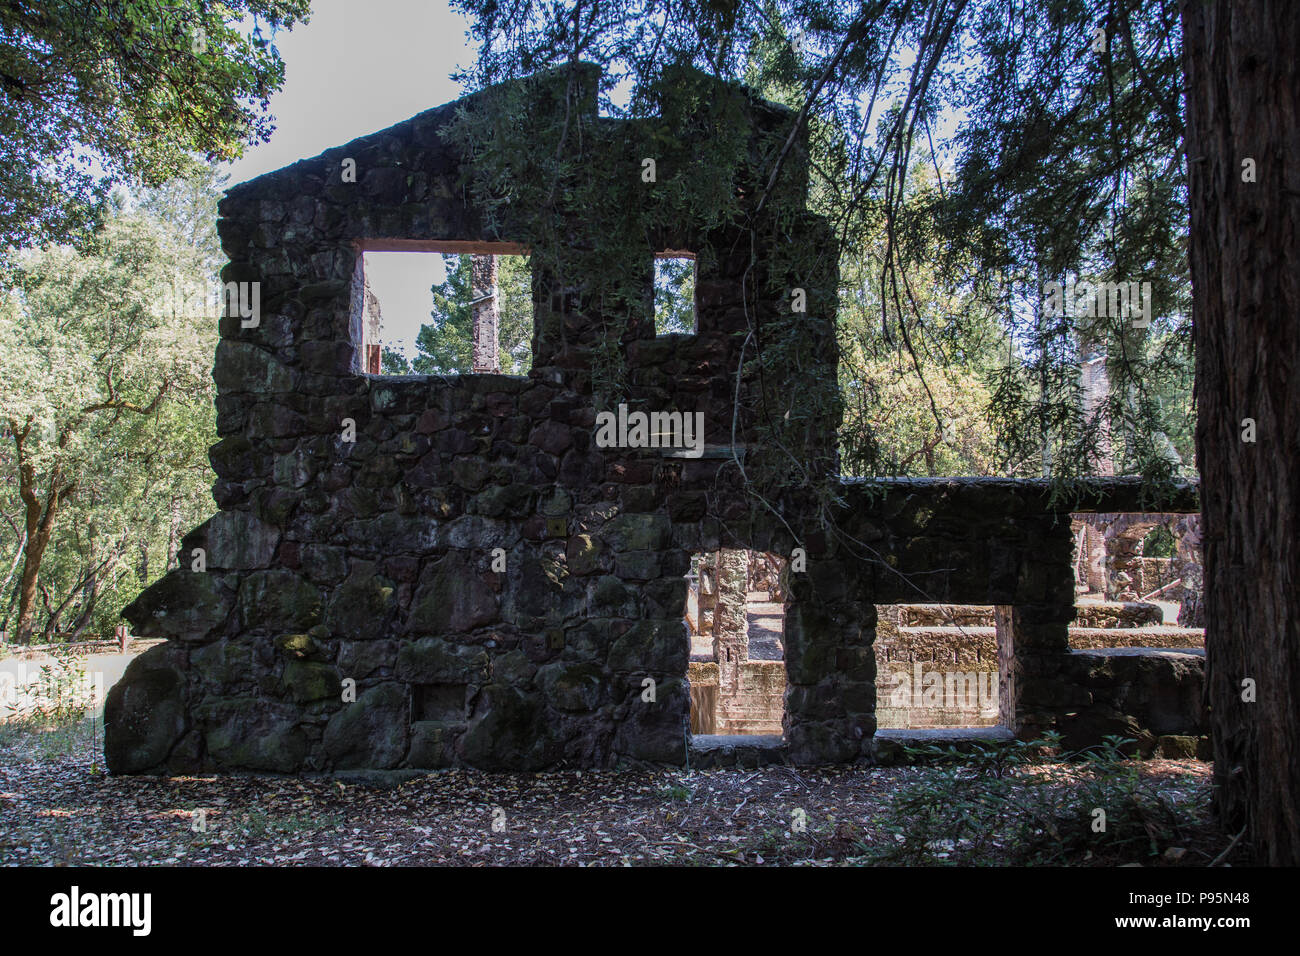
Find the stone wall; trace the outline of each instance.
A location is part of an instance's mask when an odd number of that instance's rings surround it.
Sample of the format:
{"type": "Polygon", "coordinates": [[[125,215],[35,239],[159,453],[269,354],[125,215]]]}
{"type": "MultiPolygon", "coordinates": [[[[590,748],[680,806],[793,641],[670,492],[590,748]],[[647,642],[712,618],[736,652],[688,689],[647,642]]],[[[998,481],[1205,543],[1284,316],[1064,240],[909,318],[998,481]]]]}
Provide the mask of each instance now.
{"type": "MultiPolygon", "coordinates": [[[[1074,612],[1069,516],[1053,509],[1042,483],[998,480],[846,482],[830,515],[779,483],[745,486],[738,463],[751,475],[777,475],[771,396],[835,385],[836,250],[827,225],[804,210],[805,150],[797,140],[762,214],[751,223],[683,220],[672,235],[648,236],[637,211],[659,200],[640,175],[643,156],[657,157],[659,182],[703,176],[750,202],[766,180],[764,159],[784,148],[792,115],[735,88],[682,73],[665,87],[660,118],[623,123],[598,117],[590,67],[573,78],[561,72],[523,82],[519,134],[541,155],[555,155],[549,120],[566,115],[578,176],[594,177],[609,200],[598,210],[565,210],[574,246],[612,241],[645,247],[629,271],[651,286],[654,253],[669,249],[697,252],[697,334],[655,336],[652,314],[604,313],[579,276],[558,277],[534,261],[535,356],[528,376],[391,377],[369,374],[352,303],[364,249],[416,248],[481,253],[521,243],[509,213],[490,222],[469,202],[467,159],[442,134],[457,109],[487,110],[495,100],[480,93],[231,189],[220,206],[226,282],[260,282],[262,313],[254,325],[223,317],[215,364],[218,442],[211,450],[217,513],[183,540],[182,563],[123,612],[139,634],[167,640],[137,659],[107,697],[105,751],[112,772],[423,770],[456,765],[525,771],[558,764],[606,767],[631,759],[683,764],[689,743],[688,641],[683,616],[689,555],[732,547],[807,558],[785,591],[784,744],[790,761],[813,764],[871,759],[876,722],[875,605],[918,601],[999,605],[1001,723],[1029,735],[1091,707],[1105,676],[1074,661],[1065,633],[1074,612]],[[631,410],[703,412],[706,448],[694,459],[665,449],[596,447],[593,372],[601,346],[611,343],[627,371],[620,398],[631,410]],[[794,347],[765,357],[761,377],[745,347],[753,331],[768,339],[797,322],[794,347]],[[721,138],[744,143],[736,168],[718,168],[711,146],[721,138]],[[800,273],[787,272],[791,247],[823,253],[800,273]],[[791,315],[790,289],[806,291],[807,314],[791,315]],[[825,535],[827,517],[845,534],[825,535]],[[356,182],[340,175],[354,161],[356,182]]],[[[836,408],[786,434],[802,469],[833,476],[836,408]]],[[[1093,488],[1100,504],[1118,512],[1134,492],[1118,481],[1093,488]]],[[[1096,706],[1127,705],[1107,688],[1096,706]]],[[[763,687],[772,688],[780,668],[765,668],[763,687]]]]}
{"type": "Polygon", "coordinates": [[[1079,582],[1093,592],[1104,593],[1108,600],[1132,601],[1182,577],[1187,584],[1165,593],[1163,600],[1199,599],[1201,580],[1200,523],[1198,514],[1160,513],[1097,513],[1076,516],[1073,525],[1076,538],[1076,566],[1079,582]],[[1176,542],[1176,556],[1172,559],[1154,559],[1145,557],[1143,553],[1144,538],[1156,527],[1167,527],[1176,542]]]}
{"type": "MultiPolygon", "coordinates": [[[[979,683],[978,694],[964,693],[971,684],[999,674],[999,648],[1007,643],[1007,636],[998,631],[998,607],[924,604],[880,607],[874,646],[878,670],[877,686],[880,699],[875,713],[881,728],[976,727],[998,725],[1004,717],[986,703],[988,683],[979,683]],[[957,685],[957,699],[950,693],[928,695],[927,680],[957,685]]],[[[1125,653],[1138,654],[1165,648],[1199,649],[1204,647],[1204,631],[1161,624],[1161,609],[1153,604],[1108,602],[1077,605],[1075,619],[1067,629],[1071,651],[1134,649],[1125,653]]],[[[1188,728],[1200,726],[1201,702],[1193,691],[1178,698],[1182,706],[1181,723],[1188,728]]],[[[1160,681],[1168,677],[1178,684],[1188,679],[1184,671],[1157,670],[1160,681]]],[[[1003,618],[1011,614],[1010,608],[1001,608],[1003,618]]],[[[1200,664],[1193,662],[1189,669],[1199,672],[1200,664]]],[[[1152,660],[1167,660],[1153,652],[1152,660]]],[[[1087,683],[1092,677],[1078,678],[1087,683]]]]}

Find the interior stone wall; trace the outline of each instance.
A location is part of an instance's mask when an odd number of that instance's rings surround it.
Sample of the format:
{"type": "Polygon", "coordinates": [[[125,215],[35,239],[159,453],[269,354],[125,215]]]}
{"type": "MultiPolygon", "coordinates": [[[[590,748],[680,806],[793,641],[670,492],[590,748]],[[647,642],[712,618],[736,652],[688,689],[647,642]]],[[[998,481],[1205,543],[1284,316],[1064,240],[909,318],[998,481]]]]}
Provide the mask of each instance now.
{"type": "MultiPolygon", "coordinates": [[[[525,771],[558,764],[607,767],[628,759],[684,764],[689,744],[688,638],[683,620],[690,554],[731,547],[807,557],[786,590],[784,747],[797,764],[869,760],[875,727],[875,605],[923,601],[1006,606],[1003,709],[1013,730],[1030,735],[1089,705],[1093,673],[1072,665],[1065,632],[1074,612],[1069,515],[1052,509],[1042,483],[993,480],[845,483],[831,517],[844,533],[830,536],[814,503],[779,485],[744,488],[739,463],[754,475],[775,452],[763,438],[765,396],[836,380],[835,315],[838,252],[826,224],[803,208],[807,182],[803,145],[797,141],[755,226],[684,220],[673,235],[649,235],[637,212],[655,199],[640,176],[643,156],[658,157],[658,178],[710,177],[752,201],[768,159],[785,146],[791,114],[730,85],[709,86],[710,127],[693,111],[699,80],[678,78],[658,119],[619,123],[596,115],[594,71],[585,67],[577,83],[561,72],[524,83],[527,122],[561,114],[583,129],[580,175],[597,178],[619,220],[593,225],[577,212],[564,224],[576,244],[640,237],[647,299],[656,251],[701,250],[696,290],[697,334],[655,337],[652,316],[603,315],[579,276],[560,279],[535,266],[533,367],[527,376],[389,377],[366,373],[350,306],[361,252],[404,243],[519,244],[509,215],[490,226],[470,201],[465,157],[442,134],[457,109],[485,109],[481,93],[230,189],[220,208],[226,282],[260,282],[262,313],[254,326],[223,317],[215,362],[219,442],[211,450],[217,513],[183,540],[182,566],[149,587],[124,613],[139,634],[167,639],[135,660],[106,701],[105,756],[112,772],[423,770],[456,765],[525,771]],[[611,327],[627,374],[623,400],[634,410],[704,412],[704,456],[595,446],[594,360],[611,327]],[[766,360],[760,380],[745,342],[799,322],[798,350],[766,360]],[[747,160],[728,170],[711,161],[711,140],[748,136],[747,160]],[[822,253],[799,275],[782,272],[791,246],[822,253]],[[806,289],[808,313],[791,317],[789,289],[806,289]],[[356,182],[341,177],[344,160],[355,161],[356,182]]],[[[799,425],[795,454],[812,473],[834,474],[837,409],[799,425]]],[[[1129,492],[1122,482],[1097,492],[1110,511],[1129,492]]]]}

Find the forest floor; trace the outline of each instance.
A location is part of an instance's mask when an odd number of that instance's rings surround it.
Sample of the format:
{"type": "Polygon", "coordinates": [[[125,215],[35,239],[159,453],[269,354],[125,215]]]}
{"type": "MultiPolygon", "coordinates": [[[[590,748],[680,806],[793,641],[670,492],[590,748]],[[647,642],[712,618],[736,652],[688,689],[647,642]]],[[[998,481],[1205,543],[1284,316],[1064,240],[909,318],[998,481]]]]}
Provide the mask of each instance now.
{"type": "Polygon", "coordinates": [[[1077,762],[1011,767],[938,766],[686,771],[662,768],[498,774],[450,769],[384,788],[333,779],[261,776],[119,777],[104,775],[88,719],[51,726],[21,723],[0,724],[0,865],[609,865],[932,864],[1201,865],[1250,862],[1208,818],[1211,765],[1192,761],[1128,761],[1102,769],[1077,762]],[[1097,803],[1108,811],[1103,830],[1097,830],[1097,803]]]}

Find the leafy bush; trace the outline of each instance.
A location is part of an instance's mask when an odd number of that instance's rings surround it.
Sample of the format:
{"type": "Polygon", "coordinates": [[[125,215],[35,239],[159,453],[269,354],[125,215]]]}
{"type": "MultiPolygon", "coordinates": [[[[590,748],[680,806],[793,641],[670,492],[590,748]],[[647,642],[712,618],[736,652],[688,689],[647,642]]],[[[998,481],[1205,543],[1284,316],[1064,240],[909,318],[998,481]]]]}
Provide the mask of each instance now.
{"type": "Polygon", "coordinates": [[[1122,749],[1132,740],[1109,736],[1100,747],[1062,754],[1058,735],[1050,734],[1037,741],[975,746],[972,750],[935,746],[906,748],[909,755],[932,764],[894,797],[888,817],[877,822],[885,838],[859,844],[867,863],[923,865],[1036,864],[1062,863],[1093,856],[1124,858],[1159,855],[1162,847],[1177,841],[1184,826],[1201,823],[1200,808],[1184,805],[1143,776],[1139,762],[1125,756],[1122,749]]]}

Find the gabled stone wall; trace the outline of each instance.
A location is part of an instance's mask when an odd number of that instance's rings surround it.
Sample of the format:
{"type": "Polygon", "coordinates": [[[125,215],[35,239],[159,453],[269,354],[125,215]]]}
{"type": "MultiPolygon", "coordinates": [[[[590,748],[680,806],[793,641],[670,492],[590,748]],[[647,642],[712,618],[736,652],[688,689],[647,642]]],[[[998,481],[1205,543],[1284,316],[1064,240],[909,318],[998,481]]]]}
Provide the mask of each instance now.
{"type": "MultiPolygon", "coordinates": [[[[688,758],[688,640],[683,620],[690,554],[727,548],[807,554],[807,571],[791,575],[786,601],[785,739],[790,759],[808,764],[869,759],[875,726],[874,605],[929,600],[1011,607],[1006,723],[1027,733],[1052,725],[1071,706],[1065,629],[1073,613],[1069,526],[1034,482],[845,484],[836,519],[851,537],[826,537],[813,504],[779,483],[744,489],[739,466],[758,476],[778,455],[764,436],[765,397],[835,382],[836,248],[826,224],[803,209],[806,174],[799,142],[756,224],[682,221],[671,235],[649,235],[639,215],[656,196],[640,176],[643,156],[657,157],[660,184],[676,176],[707,177],[753,202],[766,161],[784,146],[792,116],[732,86],[710,85],[711,129],[687,108],[700,80],[683,75],[657,119],[623,124],[596,116],[593,73],[585,67],[576,83],[563,72],[524,83],[525,123],[560,114],[582,129],[580,170],[605,188],[609,205],[595,218],[573,212],[565,224],[576,245],[639,238],[647,299],[658,250],[698,251],[697,334],[655,337],[652,315],[604,314],[581,277],[534,272],[536,328],[529,376],[389,377],[366,374],[351,299],[363,249],[458,242],[463,252],[523,241],[507,217],[490,228],[471,202],[465,158],[442,136],[456,109],[486,109],[481,93],[231,189],[221,206],[220,235],[230,261],[222,280],[260,283],[261,314],[255,327],[223,317],[215,365],[219,441],[211,450],[218,514],[184,539],[181,566],[150,587],[124,612],[138,633],[168,640],[135,660],[107,700],[105,754],[112,772],[423,770],[454,765],[529,770],[561,763],[601,767],[632,759],[681,764],[688,758]],[[707,450],[697,459],[650,449],[596,448],[593,364],[612,327],[627,375],[622,399],[632,410],[703,412],[707,450]],[[766,356],[761,380],[749,342],[799,321],[798,349],[766,356]],[[746,160],[729,170],[709,161],[711,140],[749,136],[746,160]],[[782,273],[791,246],[817,253],[798,275],[782,273]],[[795,286],[807,292],[807,314],[792,317],[789,294],[795,286]],[[345,160],[355,161],[356,182],[341,177],[345,160]]],[[[793,453],[811,473],[835,474],[835,407],[795,428],[793,453]]]]}

